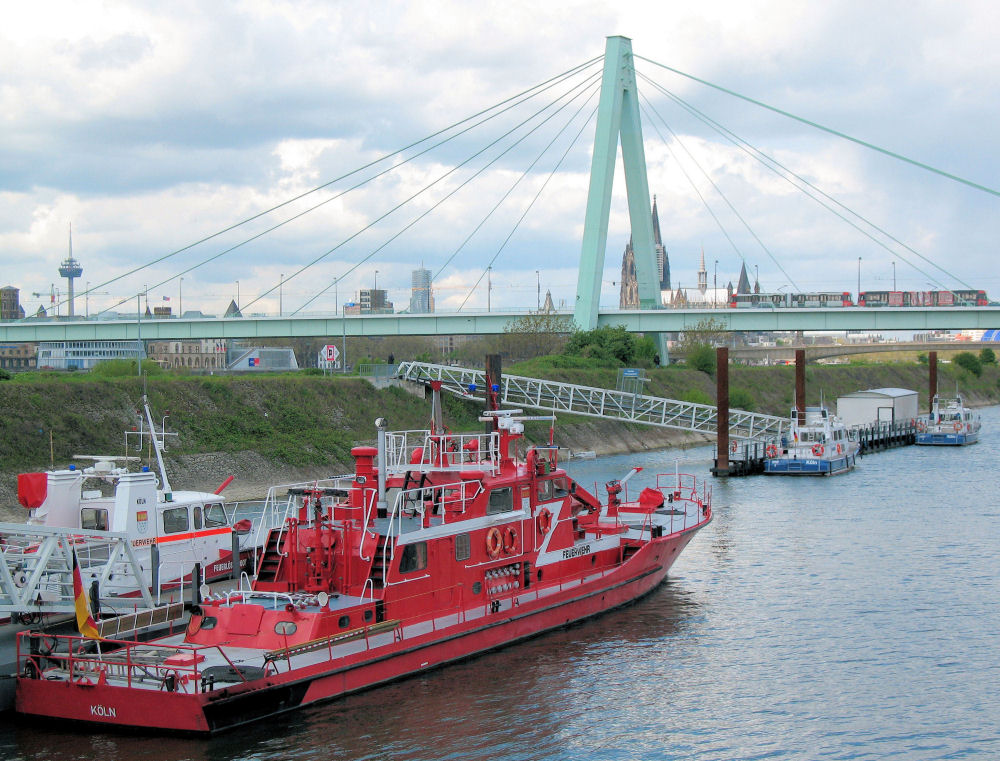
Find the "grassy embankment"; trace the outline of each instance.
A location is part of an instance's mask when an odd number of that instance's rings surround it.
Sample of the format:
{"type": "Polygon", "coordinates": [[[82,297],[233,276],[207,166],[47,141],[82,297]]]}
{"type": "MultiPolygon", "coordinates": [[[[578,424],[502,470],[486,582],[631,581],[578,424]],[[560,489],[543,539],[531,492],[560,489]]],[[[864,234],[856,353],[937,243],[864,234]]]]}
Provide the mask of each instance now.
{"type": "MultiPolygon", "coordinates": [[[[394,429],[426,428],[430,404],[399,389],[375,390],[361,379],[290,375],[252,377],[155,377],[146,381],[155,416],[169,413],[168,428],[180,434],[170,445],[169,457],[185,471],[184,457],[214,453],[245,454],[243,479],[270,482],[269,468],[288,467],[332,473],[350,471],[350,447],[374,441],[373,419],[386,416],[394,429]]],[[[3,434],[0,438],[0,496],[9,501],[16,472],[69,463],[74,454],[124,454],[124,431],[134,425],[143,387],[136,378],[101,379],[86,375],[71,376],[39,373],[0,383],[3,434]]],[[[927,366],[915,363],[814,365],[807,367],[807,403],[819,403],[821,393],[831,406],[838,396],[860,389],[889,386],[917,389],[922,410],[927,408],[927,366]]],[[[594,449],[600,452],[662,447],[685,440],[676,432],[560,414],[558,441],[574,449],[594,449]]],[[[730,393],[743,393],[754,411],[786,415],[793,401],[794,367],[731,367],[730,393]]],[[[647,394],[712,404],[715,394],[715,378],[699,371],[674,366],[648,371],[647,394]]],[[[979,378],[953,364],[939,365],[939,390],[950,395],[956,386],[972,404],[1000,403],[1000,368],[987,364],[979,378]]],[[[615,387],[615,369],[567,368],[543,359],[511,366],[508,372],[594,386],[615,387]]],[[[478,405],[445,396],[445,419],[453,430],[477,430],[478,405]]],[[[537,440],[547,438],[548,423],[536,423],[528,426],[528,434],[537,440]]],[[[187,480],[218,483],[223,475],[213,461],[213,471],[187,480]]]]}

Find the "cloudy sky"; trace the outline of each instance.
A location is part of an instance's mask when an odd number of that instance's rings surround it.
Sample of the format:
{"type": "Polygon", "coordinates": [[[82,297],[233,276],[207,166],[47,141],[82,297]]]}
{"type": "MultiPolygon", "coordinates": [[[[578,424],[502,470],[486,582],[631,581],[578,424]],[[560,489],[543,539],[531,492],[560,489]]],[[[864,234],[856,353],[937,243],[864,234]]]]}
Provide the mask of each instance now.
{"type": "MultiPolygon", "coordinates": [[[[248,312],[290,311],[328,311],[376,282],[400,308],[408,302],[411,270],[422,263],[435,275],[437,303],[441,309],[486,308],[485,269],[489,266],[492,307],[534,307],[538,287],[573,305],[593,135],[592,66],[474,128],[472,121],[408,150],[404,148],[602,55],[609,34],[631,37],[639,72],[650,189],[656,196],[674,285],[692,286],[703,250],[710,283],[734,281],[743,262],[767,290],[857,290],[860,257],[861,289],[916,289],[973,286],[1000,295],[995,265],[1000,199],[751,105],[656,66],[671,67],[989,188],[998,188],[1000,13],[992,2],[707,2],[703,3],[489,2],[127,2],[78,0],[11,5],[0,29],[0,284],[20,287],[27,312],[48,304],[51,286],[66,290],[57,273],[73,225],[73,252],[84,268],[76,312],[96,311],[148,292],[149,303],[219,313],[237,294],[248,312]],[[854,219],[883,245],[838,218],[671,101],[662,90],[674,94],[892,236],[904,247],[854,219]],[[198,245],[199,241],[324,184],[322,189],[198,245]],[[313,207],[318,207],[270,232],[264,231],[313,207]]],[[[616,306],[621,252],[630,231],[620,176],[610,222],[602,303],[616,306]]]]}

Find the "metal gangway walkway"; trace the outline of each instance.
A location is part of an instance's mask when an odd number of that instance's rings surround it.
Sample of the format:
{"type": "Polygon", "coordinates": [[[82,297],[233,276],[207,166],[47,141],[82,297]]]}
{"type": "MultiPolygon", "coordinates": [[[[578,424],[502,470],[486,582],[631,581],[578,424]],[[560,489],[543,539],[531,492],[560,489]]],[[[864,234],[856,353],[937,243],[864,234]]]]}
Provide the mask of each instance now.
{"type": "MultiPolygon", "coordinates": [[[[712,434],[717,433],[716,406],[674,400],[653,396],[532,378],[503,374],[497,396],[500,404],[518,407],[526,407],[712,434]]],[[[416,382],[441,381],[443,389],[466,398],[486,399],[487,387],[485,371],[420,362],[400,363],[396,377],[416,382]]],[[[734,438],[755,439],[779,436],[788,422],[786,418],[731,409],[729,413],[730,433],[734,438]]]]}
{"type": "Polygon", "coordinates": [[[100,592],[101,601],[131,612],[138,608],[149,610],[155,607],[151,594],[142,580],[143,574],[126,534],[102,531],[34,526],[16,523],[0,523],[0,616],[64,613],[72,613],[75,609],[73,566],[75,556],[84,586],[89,592],[95,581],[100,592]],[[128,594],[119,607],[114,599],[128,594]]]}

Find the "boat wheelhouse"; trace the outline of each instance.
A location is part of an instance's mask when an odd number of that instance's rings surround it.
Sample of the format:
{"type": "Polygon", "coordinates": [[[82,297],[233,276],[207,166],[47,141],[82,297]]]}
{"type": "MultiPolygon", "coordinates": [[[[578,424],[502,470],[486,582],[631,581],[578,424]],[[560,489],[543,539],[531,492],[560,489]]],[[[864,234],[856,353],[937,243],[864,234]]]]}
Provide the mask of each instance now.
{"type": "Polygon", "coordinates": [[[555,446],[526,446],[524,420],[517,410],[486,413],[490,433],[453,434],[440,425],[439,383],[434,382],[435,412],[430,431],[388,432],[384,419],[377,421],[378,445],[354,447],[355,472],[352,476],[280,489],[290,496],[279,526],[268,531],[252,583],[198,601],[186,630],[148,642],[93,642],[77,636],[48,640],[26,633],[20,639],[17,710],[24,715],[110,726],[202,733],[217,731],[417,673],[532,636],[634,601],[658,586],[687,544],[711,519],[711,493],[688,474],[662,475],[630,500],[627,483],[640,469],[607,484],[604,502],[573,481],[559,465],[555,446]]]}
{"type": "Polygon", "coordinates": [[[960,394],[953,398],[941,398],[935,394],[928,415],[918,418],[917,427],[916,444],[921,445],[950,446],[961,446],[978,442],[981,421],[978,415],[971,409],[965,406],[960,394]]]}

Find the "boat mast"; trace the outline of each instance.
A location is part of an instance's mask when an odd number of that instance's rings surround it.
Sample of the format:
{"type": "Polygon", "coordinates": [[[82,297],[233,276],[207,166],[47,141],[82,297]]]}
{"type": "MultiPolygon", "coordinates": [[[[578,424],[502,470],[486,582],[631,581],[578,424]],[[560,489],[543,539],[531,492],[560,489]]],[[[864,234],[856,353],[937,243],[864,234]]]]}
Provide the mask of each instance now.
{"type": "Polygon", "coordinates": [[[145,393],[143,396],[143,402],[145,414],[149,427],[151,439],[156,456],[162,485],[162,491],[168,495],[171,491],[162,456],[161,446],[161,442],[156,433],[148,401],[148,397],[145,393]]]}

